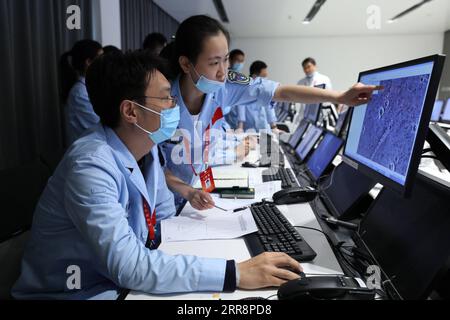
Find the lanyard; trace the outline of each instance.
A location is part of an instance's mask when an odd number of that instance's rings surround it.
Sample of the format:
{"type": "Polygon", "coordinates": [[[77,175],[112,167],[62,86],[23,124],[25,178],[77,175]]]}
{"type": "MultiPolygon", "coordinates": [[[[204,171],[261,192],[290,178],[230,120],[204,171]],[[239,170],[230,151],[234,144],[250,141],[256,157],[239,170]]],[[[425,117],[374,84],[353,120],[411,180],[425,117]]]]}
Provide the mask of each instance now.
{"type": "Polygon", "coordinates": [[[155,239],[155,235],[156,217],[156,207],[152,214],[150,214],[151,210],[149,205],[143,196],[143,206],[145,218],[149,233],[149,240],[154,241],[155,239]]]}
{"type": "MultiPolygon", "coordinates": [[[[211,142],[211,128],[215,123],[221,119],[223,119],[223,112],[221,107],[218,107],[215,112],[212,118],[211,122],[208,126],[205,131],[205,141],[203,155],[203,162],[206,166],[205,170],[208,169],[209,150],[211,142]]],[[[191,145],[189,141],[183,137],[183,140],[185,145],[186,153],[186,157],[189,159],[191,168],[195,176],[199,176],[199,175],[196,171],[192,163],[191,152],[191,145]]]]}

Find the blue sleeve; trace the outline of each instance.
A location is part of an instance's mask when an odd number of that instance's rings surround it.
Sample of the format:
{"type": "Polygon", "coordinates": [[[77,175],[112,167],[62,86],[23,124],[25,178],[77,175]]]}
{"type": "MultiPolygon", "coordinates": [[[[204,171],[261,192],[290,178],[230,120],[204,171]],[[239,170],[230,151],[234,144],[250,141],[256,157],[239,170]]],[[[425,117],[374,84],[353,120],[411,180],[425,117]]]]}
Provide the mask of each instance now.
{"type": "Polygon", "coordinates": [[[89,99],[85,86],[83,86],[78,89],[80,90],[75,90],[72,103],[75,105],[75,111],[74,115],[80,124],[82,131],[90,128],[100,122],[100,118],[98,116],[94,111],[93,107],[89,99]]]}
{"type": "Polygon", "coordinates": [[[126,212],[119,202],[119,189],[122,183],[114,168],[109,165],[105,160],[99,157],[90,156],[78,161],[67,177],[65,192],[65,206],[69,216],[82,236],[92,249],[94,254],[98,257],[96,262],[107,271],[111,280],[120,287],[148,293],[159,294],[200,291],[222,291],[224,283],[226,260],[222,259],[207,259],[183,255],[173,256],[165,254],[158,250],[149,251],[136,236],[127,219],[126,212]]]}
{"type": "Polygon", "coordinates": [[[268,105],[273,99],[275,92],[279,85],[279,83],[269,80],[261,78],[256,78],[255,80],[251,79],[246,83],[238,83],[227,80],[224,90],[220,93],[222,94],[221,101],[223,101],[223,108],[224,114],[227,114],[233,105],[252,105],[250,104],[268,105]]]}
{"type": "Polygon", "coordinates": [[[241,122],[245,122],[246,120],[246,106],[244,105],[239,105],[238,108],[238,121],[241,122]]]}
{"type": "Polygon", "coordinates": [[[273,103],[271,103],[265,107],[266,109],[267,122],[271,125],[277,122],[277,118],[275,112],[275,103],[271,102],[273,103]]]}

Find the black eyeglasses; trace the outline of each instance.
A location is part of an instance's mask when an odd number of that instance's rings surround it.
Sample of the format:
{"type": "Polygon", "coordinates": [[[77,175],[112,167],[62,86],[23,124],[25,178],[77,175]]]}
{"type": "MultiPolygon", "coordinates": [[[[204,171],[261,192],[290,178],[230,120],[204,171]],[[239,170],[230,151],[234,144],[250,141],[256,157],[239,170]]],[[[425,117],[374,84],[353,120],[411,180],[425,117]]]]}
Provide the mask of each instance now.
{"type": "Polygon", "coordinates": [[[162,101],[164,101],[166,103],[170,102],[171,103],[171,107],[175,107],[177,103],[177,98],[175,97],[157,97],[147,96],[143,96],[141,97],[137,97],[137,99],[156,99],[162,101]]]}

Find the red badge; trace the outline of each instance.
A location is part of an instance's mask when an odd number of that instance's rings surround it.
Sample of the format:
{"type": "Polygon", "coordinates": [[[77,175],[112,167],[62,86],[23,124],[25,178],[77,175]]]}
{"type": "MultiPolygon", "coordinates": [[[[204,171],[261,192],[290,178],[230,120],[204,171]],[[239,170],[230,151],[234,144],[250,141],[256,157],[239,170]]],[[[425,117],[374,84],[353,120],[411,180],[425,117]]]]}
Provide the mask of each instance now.
{"type": "Polygon", "coordinates": [[[203,191],[209,193],[213,192],[215,189],[214,179],[213,176],[211,167],[208,167],[206,170],[201,173],[200,174],[200,178],[203,191]]]}

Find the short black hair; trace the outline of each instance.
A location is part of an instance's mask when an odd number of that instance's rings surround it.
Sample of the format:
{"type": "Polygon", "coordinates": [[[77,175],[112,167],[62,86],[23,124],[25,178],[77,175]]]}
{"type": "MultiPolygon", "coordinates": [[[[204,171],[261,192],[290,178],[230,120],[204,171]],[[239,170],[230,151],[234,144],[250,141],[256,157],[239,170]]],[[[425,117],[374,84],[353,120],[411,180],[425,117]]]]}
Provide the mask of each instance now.
{"type": "Polygon", "coordinates": [[[104,54],[110,54],[121,53],[121,50],[118,48],[112,45],[108,45],[108,46],[103,47],[103,50],[104,54]]]}
{"type": "Polygon", "coordinates": [[[303,59],[302,66],[304,67],[309,63],[314,64],[312,65],[316,66],[316,60],[314,59],[315,58],[310,57],[306,58],[304,61],[303,59]]]}
{"type": "Polygon", "coordinates": [[[258,61],[253,62],[250,67],[250,76],[255,76],[253,75],[259,76],[262,70],[267,68],[268,67],[266,63],[262,61],[256,60],[258,61]]]}
{"type": "Polygon", "coordinates": [[[235,59],[237,56],[241,55],[245,56],[245,53],[241,50],[239,49],[235,49],[230,52],[229,58],[231,61],[235,59]]]}
{"type": "Polygon", "coordinates": [[[101,123],[111,128],[115,128],[119,125],[120,119],[120,106],[123,100],[137,100],[143,97],[151,78],[157,70],[163,72],[165,68],[165,63],[161,58],[151,55],[148,51],[131,51],[124,54],[120,53],[103,55],[96,59],[89,67],[86,77],[86,84],[89,97],[95,112],[100,118],[101,123]]]}
{"type": "Polygon", "coordinates": [[[152,33],[148,35],[147,35],[143,43],[143,49],[146,50],[154,51],[157,47],[162,47],[166,45],[168,41],[167,40],[167,39],[163,34],[159,33],[152,33]]]}

